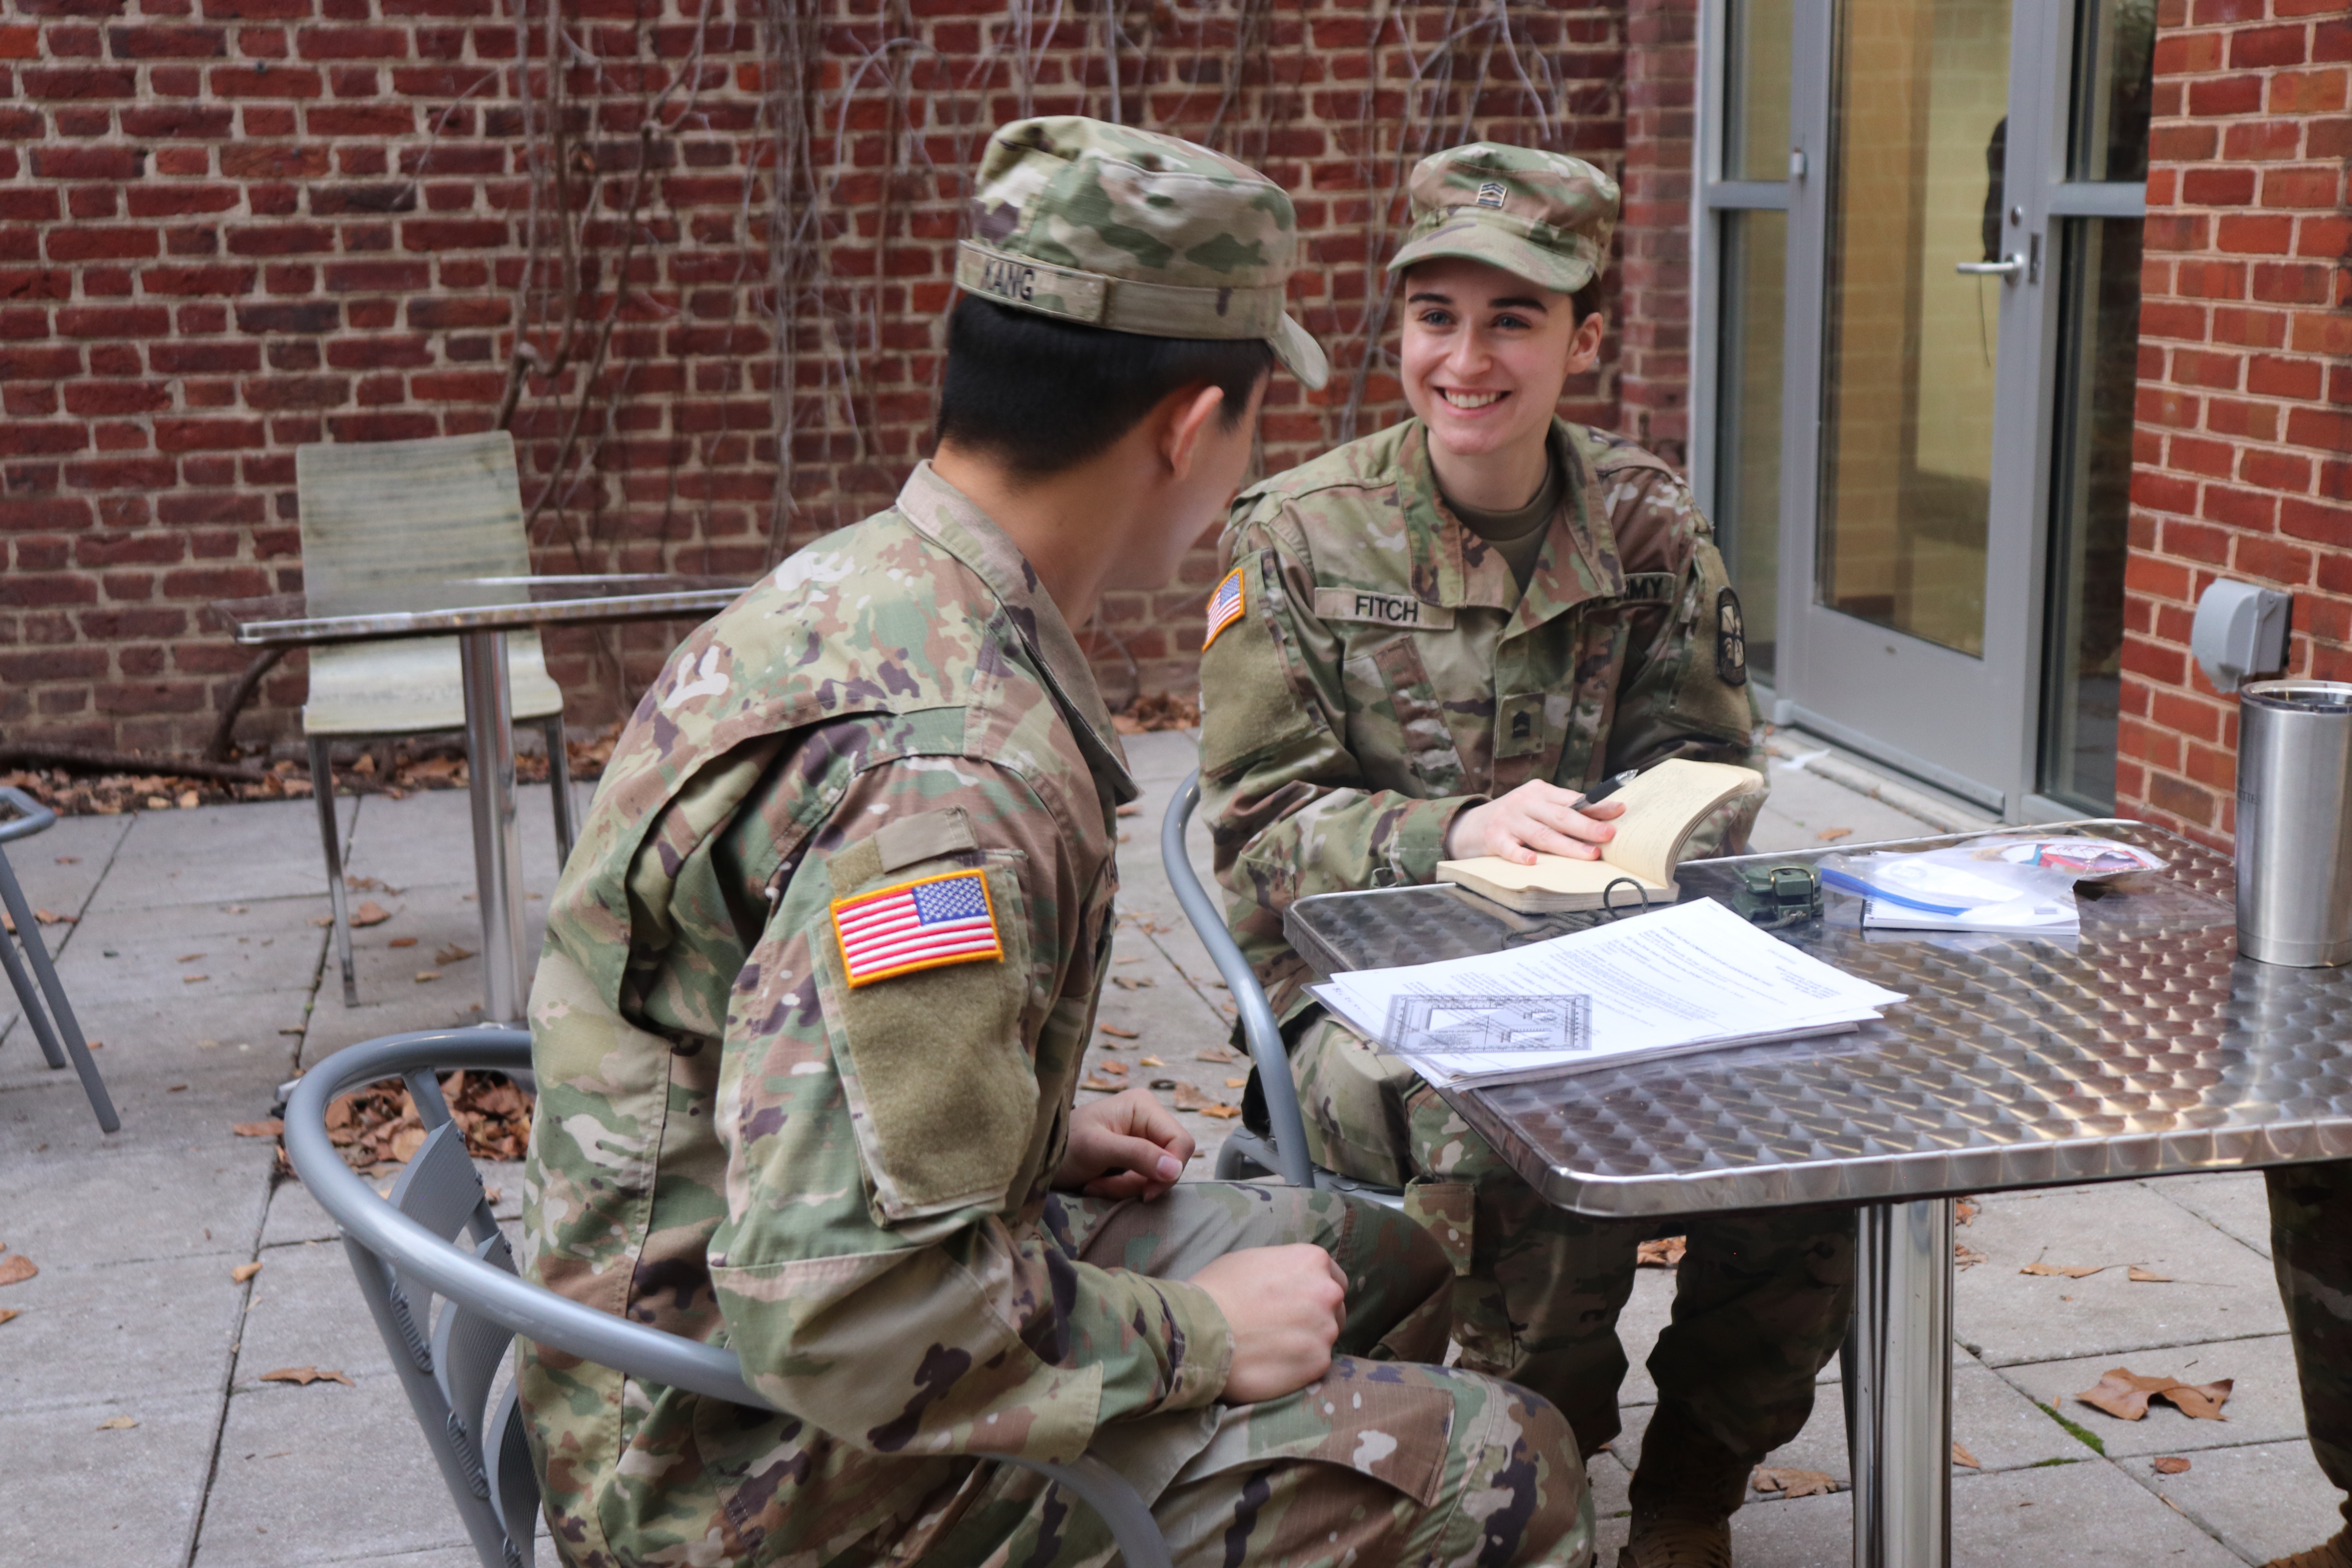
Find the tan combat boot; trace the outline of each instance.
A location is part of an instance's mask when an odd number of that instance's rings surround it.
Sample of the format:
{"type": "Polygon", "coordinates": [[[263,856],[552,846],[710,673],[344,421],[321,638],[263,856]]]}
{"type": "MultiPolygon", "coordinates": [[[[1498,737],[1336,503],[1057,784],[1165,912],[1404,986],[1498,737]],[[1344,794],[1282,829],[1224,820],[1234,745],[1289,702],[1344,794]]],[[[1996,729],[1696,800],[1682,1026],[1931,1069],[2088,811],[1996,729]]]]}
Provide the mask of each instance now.
{"type": "Polygon", "coordinates": [[[1674,1405],[1660,1406],[1643,1438],[1641,1459],[1630,1489],[1633,1516],[1628,1544],[1621,1551],[1617,1568],[1733,1568],[1728,1520],[1742,1501],[1751,1468],[1674,1405]]]}
{"type": "Polygon", "coordinates": [[[2352,1527],[2347,1527],[2327,1542],[2305,1551],[2275,1559],[2264,1568],[2352,1568],[2352,1527]]]}

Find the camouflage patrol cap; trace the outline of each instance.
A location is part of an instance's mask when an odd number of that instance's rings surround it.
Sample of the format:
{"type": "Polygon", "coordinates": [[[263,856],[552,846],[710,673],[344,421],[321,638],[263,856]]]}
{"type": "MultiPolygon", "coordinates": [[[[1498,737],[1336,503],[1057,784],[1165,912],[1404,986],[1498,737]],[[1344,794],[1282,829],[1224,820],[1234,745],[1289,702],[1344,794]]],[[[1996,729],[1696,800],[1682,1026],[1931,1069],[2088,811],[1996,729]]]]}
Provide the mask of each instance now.
{"type": "Polygon", "coordinates": [[[1620,208],[1620,188],[1605,173],[1579,159],[1559,153],[1479,142],[1433,154],[1417,163],[1408,184],[1414,222],[1389,268],[1392,272],[1434,258],[1457,257],[1484,261],[1549,289],[1570,293],[1587,285],[1602,269],[1620,208]]]}
{"type": "Polygon", "coordinates": [[[1261,174],[1215,152],[1176,138],[1076,115],[1015,121],[992,134],[977,170],[971,238],[960,244],[956,279],[965,289],[1002,304],[1114,331],[1154,337],[1265,341],[1282,364],[1310,390],[1325,385],[1328,362],[1313,338],[1284,311],[1284,289],[1297,252],[1297,222],[1288,195],[1261,174]]]}

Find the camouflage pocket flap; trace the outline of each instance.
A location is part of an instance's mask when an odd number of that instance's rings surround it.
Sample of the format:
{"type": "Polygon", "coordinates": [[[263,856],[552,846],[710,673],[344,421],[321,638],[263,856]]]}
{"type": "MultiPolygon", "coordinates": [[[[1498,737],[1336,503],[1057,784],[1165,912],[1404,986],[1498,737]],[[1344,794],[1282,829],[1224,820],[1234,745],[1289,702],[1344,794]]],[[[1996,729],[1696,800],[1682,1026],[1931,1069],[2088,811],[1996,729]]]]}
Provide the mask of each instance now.
{"type": "Polygon", "coordinates": [[[1471,1274],[1474,1252],[1475,1185],[1465,1183],[1412,1182],[1406,1186],[1402,1205],[1404,1215],[1419,1223],[1444,1249],[1458,1279],[1471,1274]]]}
{"type": "Polygon", "coordinates": [[[1444,1489],[1460,1392],[1451,1374],[1442,1368],[1339,1356],[1322,1379],[1294,1394],[1246,1406],[1229,1407],[1216,1436],[1178,1478],[1181,1483],[1244,1466],[1258,1467],[1280,1459],[1316,1461],[1344,1467],[1394,1489],[1426,1507],[1436,1505],[1444,1489]]]}

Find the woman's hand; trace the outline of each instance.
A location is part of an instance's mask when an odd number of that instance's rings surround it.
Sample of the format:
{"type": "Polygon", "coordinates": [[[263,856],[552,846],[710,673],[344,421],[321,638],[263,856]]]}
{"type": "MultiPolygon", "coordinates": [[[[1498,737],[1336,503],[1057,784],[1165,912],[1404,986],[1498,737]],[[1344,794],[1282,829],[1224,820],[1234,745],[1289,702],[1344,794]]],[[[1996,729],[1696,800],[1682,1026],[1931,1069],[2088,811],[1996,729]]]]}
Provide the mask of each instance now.
{"type": "Polygon", "coordinates": [[[1157,1199],[1179,1180],[1196,1145],[1176,1117],[1147,1089],[1138,1087],[1078,1107],[1072,1112],[1067,1149],[1052,1184],[1055,1188],[1106,1199],[1157,1199]]]}
{"type": "Polygon", "coordinates": [[[1584,859],[1599,858],[1600,847],[1614,837],[1614,829],[1607,825],[1625,809],[1622,802],[1610,800],[1585,807],[1582,795],[1539,781],[1529,781],[1504,795],[1456,816],[1446,836],[1444,849],[1448,858],[1469,858],[1490,854],[1519,865],[1533,865],[1538,853],[1584,859]]]}

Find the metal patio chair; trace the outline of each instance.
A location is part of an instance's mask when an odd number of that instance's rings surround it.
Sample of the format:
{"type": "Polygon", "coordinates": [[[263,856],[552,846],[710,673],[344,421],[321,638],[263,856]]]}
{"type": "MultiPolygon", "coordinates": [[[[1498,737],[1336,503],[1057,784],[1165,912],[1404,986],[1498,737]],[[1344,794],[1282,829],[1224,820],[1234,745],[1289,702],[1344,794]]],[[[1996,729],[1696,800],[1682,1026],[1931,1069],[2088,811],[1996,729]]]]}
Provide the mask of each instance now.
{"type": "MultiPolygon", "coordinates": [[[[295,452],[306,614],[319,617],[420,608],[420,595],[453,580],[528,575],[528,548],[511,436],[498,430],[472,436],[373,443],[302,445],[295,452]]],[[[464,729],[465,707],[458,639],[453,636],[315,647],[309,653],[309,690],[302,719],[322,836],[345,1004],[358,1005],[330,755],[333,742],[464,729]]],[[[539,727],[547,751],[559,859],[568,859],[573,837],[570,781],[562,732],[562,694],[547,672],[539,633],[509,632],[507,642],[513,718],[539,727]]],[[[453,607],[467,601],[440,587],[430,607],[453,607]]],[[[498,589],[470,590],[480,603],[499,603],[498,589]]]]}
{"type": "Polygon", "coordinates": [[[1199,800],[1199,773],[1195,769],[1180,785],[1162,821],[1160,844],[1164,870],[1189,921],[1234,1000],[1268,1115],[1270,1139],[1244,1127],[1232,1131],[1221,1146],[1215,1167],[1217,1179],[1234,1181],[1277,1173],[1290,1185],[1342,1191],[1395,1209],[1403,1206],[1402,1189],[1348,1177],[1312,1164],[1287,1051],[1265,992],[1227,929],[1220,908],[1201,884],[1185,851],[1185,836],[1199,800]]]}
{"type": "MultiPolygon", "coordinates": [[[[436,1070],[500,1071],[529,1083],[530,1051],[528,1031],[487,1026],[394,1035],[339,1051],[299,1079],[287,1111],[284,1138],[291,1165],[312,1194],[337,1222],[362,1293],[483,1568],[528,1568],[539,1520],[540,1491],[512,1381],[498,1377],[518,1335],[645,1380],[756,1408],[776,1408],[743,1381],[736,1354],[721,1346],[695,1342],[584,1306],[521,1279],[437,1085],[436,1070]],[[339,1094],[392,1076],[404,1079],[428,1135],[385,1199],[344,1163],[325,1130],[325,1112],[339,1094]]],[[[1172,1568],[1165,1543],[1148,1508],[1125,1479],[1092,1455],[1067,1465],[1005,1457],[999,1461],[1038,1471],[1094,1509],[1110,1530],[1129,1568],[1172,1568]]]]}
{"type": "Polygon", "coordinates": [[[118,1131],[121,1123],[40,932],[37,920],[24,895],[5,854],[5,844],[43,832],[55,823],[57,814],[18,788],[0,786],[0,801],[17,813],[16,818],[0,826],[0,907],[5,907],[16,933],[13,942],[0,932],[0,960],[19,1003],[23,1018],[39,1044],[49,1068],[59,1069],[71,1061],[103,1132],[118,1131]]]}

